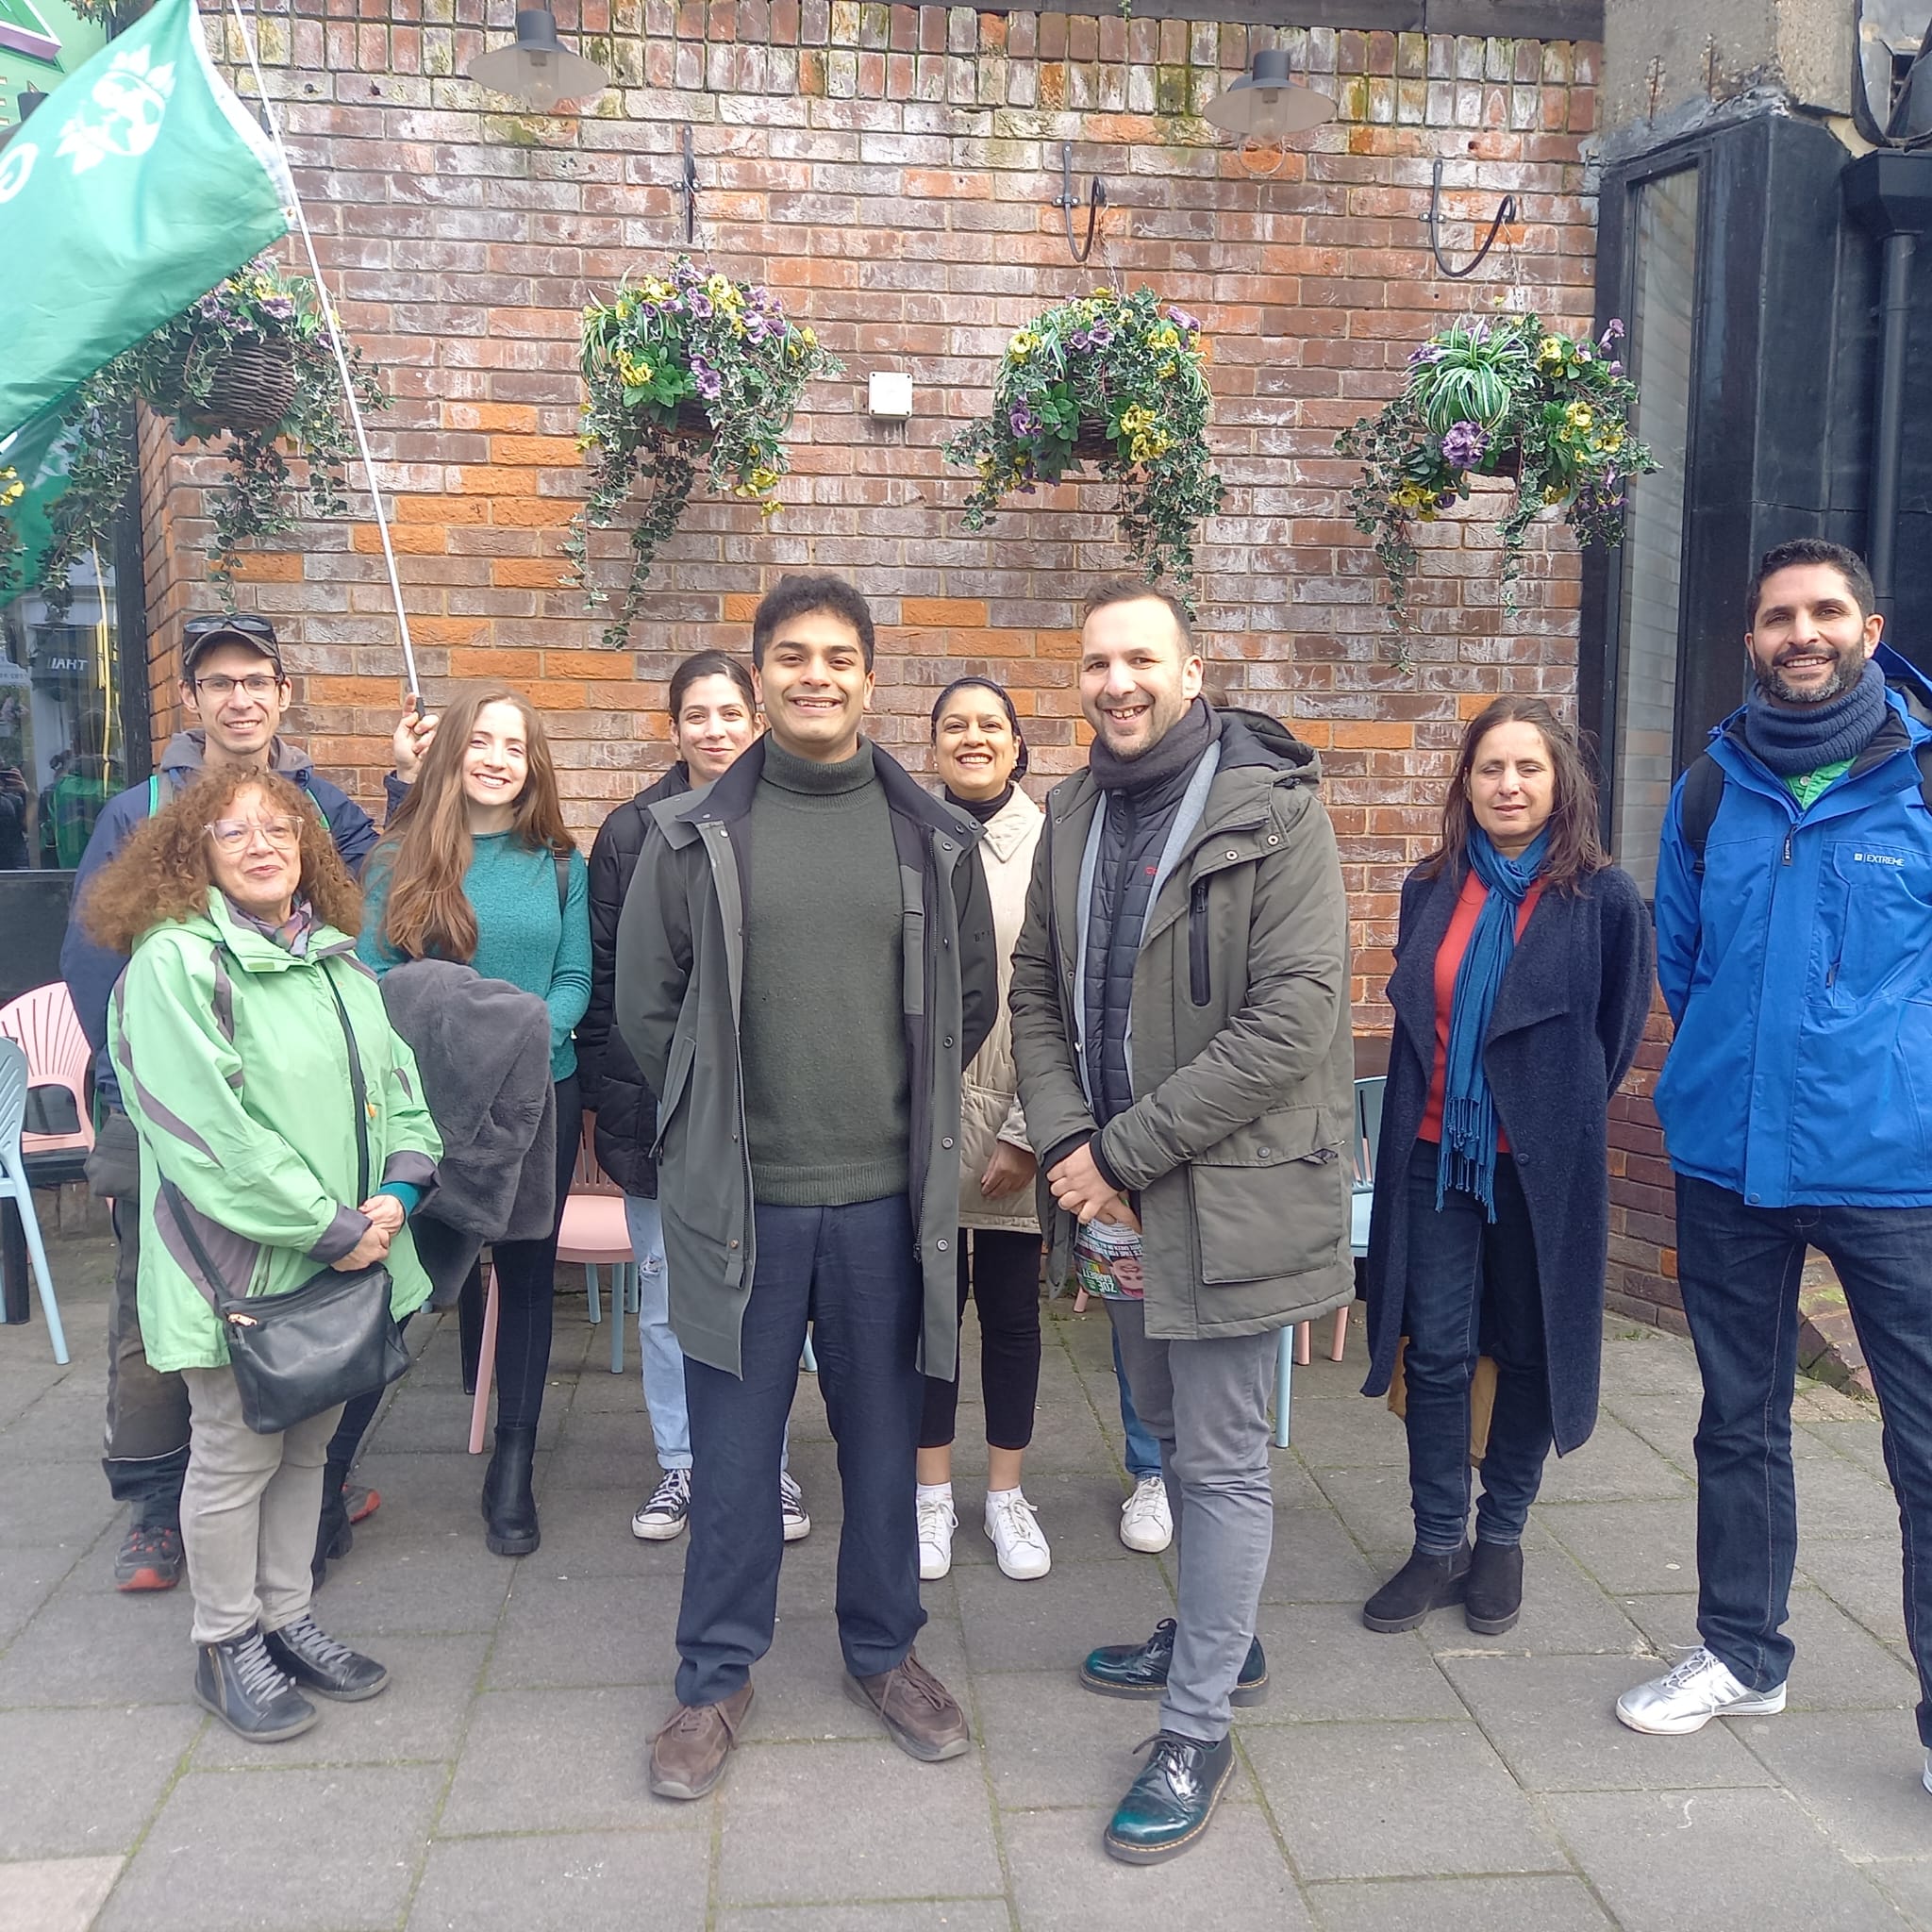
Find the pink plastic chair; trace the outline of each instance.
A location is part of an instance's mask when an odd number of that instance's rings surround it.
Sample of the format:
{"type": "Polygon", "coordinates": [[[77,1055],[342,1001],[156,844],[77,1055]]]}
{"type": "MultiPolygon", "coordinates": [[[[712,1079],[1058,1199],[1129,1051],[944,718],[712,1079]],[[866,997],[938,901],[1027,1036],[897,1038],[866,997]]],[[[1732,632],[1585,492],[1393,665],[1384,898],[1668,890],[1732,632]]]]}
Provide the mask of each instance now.
{"type": "MultiPolygon", "coordinates": [[[[603,1321],[597,1268],[611,1266],[611,1372],[619,1374],[623,1369],[625,1313],[637,1309],[640,1291],[635,1281],[635,1262],[621,1189],[604,1177],[595,1161],[591,1129],[587,1124],[579,1147],[577,1161],[559,1232],[558,1259],[585,1265],[590,1321],[595,1325],[603,1321]]],[[[493,1267],[486,1269],[487,1294],[468,1445],[470,1454],[481,1454],[486,1432],[499,1319],[498,1290],[493,1267]]]]}
{"type": "Polygon", "coordinates": [[[55,982],[33,990],[0,1008],[0,1034],[14,1040],[27,1056],[29,1088],[58,1086],[72,1093],[80,1130],[69,1133],[23,1132],[22,1150],[25,1156],[91,1151],[95,1143],[87,1084],[93,1054],[82,1030],[64,982],[55,982]]]}

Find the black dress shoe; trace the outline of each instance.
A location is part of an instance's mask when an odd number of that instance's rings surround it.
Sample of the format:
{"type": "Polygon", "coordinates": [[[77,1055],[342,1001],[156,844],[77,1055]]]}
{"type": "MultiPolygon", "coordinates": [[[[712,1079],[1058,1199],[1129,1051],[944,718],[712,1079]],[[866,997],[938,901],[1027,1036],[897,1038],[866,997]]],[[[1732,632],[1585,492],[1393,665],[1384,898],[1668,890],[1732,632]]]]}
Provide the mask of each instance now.
{"type": "Polygon", "coordinates": [[[1163,1730],[1146,1743],[1153,1745],[1147,1761],[1133,1782],[1104,1832],[1104,1850],[1122,1862],[1147,1864],[1163,1861],[1188,1850],[1205,1831],[1234,1767],[1232,1738],[1208,1745],[1163,1730]]]}
{"type": "Polygon", "coordinates": [[[1496,1636],[1512,1628],[1519,1620],[1522,1603],[1523,1558],[1520,1545],[1501,1546],[1477,1539],[1467,1578],[1464,1607],[1466,1623],[1471,1632],[1496,1636]]]}
{"type": "MultiPolygon", "coordinates": [[[[1162,1619],[1143,1644],[1103,1646],[1090,1653],[1079,1669],[1080,1681],[1085,1687],[1100,1694],[1125,1698],[1153,1699],[1163,1694],[1168,1681],[1176,1629],[1174,1619],[1162,1619]]],[[[1259,1639],[1254,1639],[1243,1663],[1230,1701],[1243,1707],[1261,1703],[1269,1676],[1259,1639]]]]}
{"type": "Polygon", "coordinates": [[[310,1729],[320,1718],[316,1709],[299,1691],[272,1657],[258,1629],[238,1638],[198,1646],[194,1699],[245,1740],[267,1743],[290,1740],[310,1729]]]}
{"type": "Polygon", "coordinates": [[[270,1657],[298,1686],[337,1701],[353,1702],[375,1696],[386,1687],[390,1677],[387,1668],[340,1643],[321,1630],[307,1611],[300,1618],[275,1631],[265,1633],[265,1641],[270,1657]]]}
{"type": "Polygon", "coordinates": [[[486,1544],[492,1553],[507,1557],[531,1554],[540,1546],[541,1533],[531,1483],[536,1430],[532,1428],[507,1430],[498,1427],[482,1495],[482,1509],[486,1524],[486,1544]]]}
{"type": "Polygon", "coordinates": [[[1468,1545],[1451,1556],[1432,1556],[1416,1551],[1404,1567],[1369,1599],[1362,1611],[1362,1622],[1370,1630],[1385,1633],[1402,1632],[1419,1626],[1433,1608],[1462,1601],[1471,1561],[1468,1545]]]}

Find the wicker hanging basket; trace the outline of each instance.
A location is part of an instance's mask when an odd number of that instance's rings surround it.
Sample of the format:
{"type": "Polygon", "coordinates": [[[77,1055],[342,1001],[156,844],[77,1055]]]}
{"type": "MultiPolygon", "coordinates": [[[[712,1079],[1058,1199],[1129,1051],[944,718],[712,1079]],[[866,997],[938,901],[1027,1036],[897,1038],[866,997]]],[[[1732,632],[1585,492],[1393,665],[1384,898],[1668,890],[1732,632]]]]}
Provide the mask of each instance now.
{"type": "Polygon", "coordinates": [[[1098,461],[1116,454],[1115,439],[1108,435],[1104,423],[1083,419],[1074,442],[1073,458],[1081,461],[1098,461]]]}
{"type": "Polygon", "coordinates": [[[208,399],[182,407],[181,419],[205,433],[225,429],[239,434],[258,434],[275,429],[286,417],[296,396],[297,381],[292,345],[287,342],[255,341],[223,347],[196,341],[190,343],[180,373],[180,391],[185,393],[189,370],[208,375],[208,399]]]}

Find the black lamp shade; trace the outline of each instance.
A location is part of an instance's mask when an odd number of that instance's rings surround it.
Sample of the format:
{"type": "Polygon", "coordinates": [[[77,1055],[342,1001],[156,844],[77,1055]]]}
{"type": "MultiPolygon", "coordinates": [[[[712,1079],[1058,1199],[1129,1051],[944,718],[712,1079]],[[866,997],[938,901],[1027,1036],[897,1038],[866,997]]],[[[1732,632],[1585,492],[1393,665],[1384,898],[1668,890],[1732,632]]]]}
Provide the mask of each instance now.
{"type": "Polygon", "coordinates": [[[559,42],[555,15],[546,6],[519,9],[516,18],[516,37],[512,43],[479,56],[468,66],[468,76],[480,85],[547,110],[559,99],[584,101],[598,95],[608,86],[608,75],[599,65],[569,51],[559,42]]]}
{"type": "Polygon", "coordinates": [[[1274,142],[1289,134],[1305,131],[1333,119],[1337,110],[1334,99],[1291,79],[1289,55],[1286,49],[1260,49],[1255,55],[1250,74],[1224,90],[1206,108],[1206,117],[1221,129],[1260,142],[1274,142]]]}

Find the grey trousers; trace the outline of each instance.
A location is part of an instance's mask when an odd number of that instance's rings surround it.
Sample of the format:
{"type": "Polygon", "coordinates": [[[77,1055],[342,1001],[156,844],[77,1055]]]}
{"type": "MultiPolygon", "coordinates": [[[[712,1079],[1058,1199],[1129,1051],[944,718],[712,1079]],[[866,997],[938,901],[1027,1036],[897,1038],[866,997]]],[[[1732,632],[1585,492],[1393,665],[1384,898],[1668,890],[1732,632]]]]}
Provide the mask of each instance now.
{"type": "Polygon", "coordinates": [[[192,1413],[190,1455],[181,1502],[181,1527],[194,1609],[192,1639],[197,1644],[225,1641],[258,1628],[277,1630],[308,1610],[326,1448],[343,1410],[341,1404],[278,1435],[257,1435],[245,1424],[232,1369],[217,1370],[183,1370],[192,1413]]]}
{"type": "Polygon", "coordinates": [[[1107,1303],[1138,1415],[1159,1446],[1178,1558],[1179,1582],[1175,1641],[1161,1713],[1162,1728],[1200,1742],[1216,1743],[1228,1733],[1232,1694],[1255,1631],[1258,1601],[1273,1542],[1274,1513],[1267,1412],[1276,1344],[1276,1334],[1183,1341],[1151,1340],[1145,1335],[1142,1302],[1110,1298],[1107,1303]]]}

